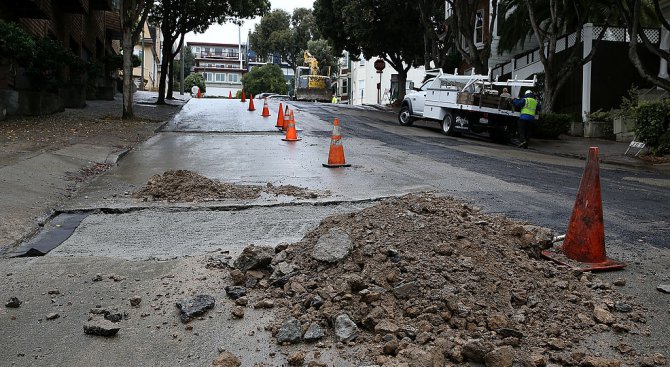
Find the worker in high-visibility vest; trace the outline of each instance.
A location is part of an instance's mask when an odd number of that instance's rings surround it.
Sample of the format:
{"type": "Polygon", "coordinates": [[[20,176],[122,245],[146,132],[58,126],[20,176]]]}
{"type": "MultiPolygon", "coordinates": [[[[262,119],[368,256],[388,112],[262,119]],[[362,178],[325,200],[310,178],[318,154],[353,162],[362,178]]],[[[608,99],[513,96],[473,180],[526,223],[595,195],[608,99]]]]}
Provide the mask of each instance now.
{"type": "Polygon", "coordinates": [[[539,109],[539,103],[532,91],[528,90],[524,93],[524,98],[516,98],[512,101],[516,107],[521,109],[518,124],[519,142],[517,146],[524,149],[528,148],[534,126],[534,122],[536,113],[539,109]]]}
{"type": "Polygon", "coordinates": [[[338,99],[336,95],[333,95],[331,102],[332,103],[338,103],[338,99]]]}

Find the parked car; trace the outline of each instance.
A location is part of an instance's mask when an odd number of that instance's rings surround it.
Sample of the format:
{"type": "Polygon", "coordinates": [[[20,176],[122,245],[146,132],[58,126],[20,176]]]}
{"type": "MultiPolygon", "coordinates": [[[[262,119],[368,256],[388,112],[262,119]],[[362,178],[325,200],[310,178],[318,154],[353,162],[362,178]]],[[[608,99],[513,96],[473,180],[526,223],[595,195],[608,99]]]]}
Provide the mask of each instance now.
{"type": "Polygon", "coordinates": [[[274,93],[269,93],[265,92],[267,93],[260,93],[254,97],[257,99],[263,99],[271,96],[276,94],[274,93]]]}
{"type": "Polygon", "coordinates": [[[269,99],[267,100],[280,101],[290,101],[291,99],[291,97],[287,95],[283,95],[273,94],[273,95],[266,97],[269,99]]]}

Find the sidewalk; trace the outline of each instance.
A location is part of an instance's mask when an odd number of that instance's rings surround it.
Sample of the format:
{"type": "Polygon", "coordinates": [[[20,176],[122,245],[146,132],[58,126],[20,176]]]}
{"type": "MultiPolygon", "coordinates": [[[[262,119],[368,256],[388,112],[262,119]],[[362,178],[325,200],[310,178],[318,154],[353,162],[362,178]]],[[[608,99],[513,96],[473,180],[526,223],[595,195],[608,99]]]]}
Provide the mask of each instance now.
{"type": "Polygon", "coordinates": [[[135,102],[134,109],[136,118],[132,120],[121,120],[122,98],[118,93],[114,101],[87,101],[87,107],[80,109],[68,109],[64,112],[46,116],[14,117],[0,123],[0,194],[5,200],[0,201],[0,253],[33,234],[59,204],[75,195],[84,185],[116,164],[123,155],[154,134],[156,129],[173,116],[190,97],[176,94],[176,100],[169,101],[167,106],[158,106],[154,104],[157,94],[152,92],[137,92],[134,97],[135,102]]]}
{"type": "Polygon", "coordinates": [[[638,149],[631,148],[628,155],[624,155],[630,143],[618,142],[604,139],[575,137],[565,135],[561,135],[558,140],[553,140],[533,139],[529,149],[548,154],[560,156],[576,158],[585,160],[588,153],[589,147],[598,147],[600,160],[602,163],[629,167],[644,170],[653,171],[665,175],[670,175],[670,158],[663,163],[654,163],[646,161],[634,156],[638,149]]]}

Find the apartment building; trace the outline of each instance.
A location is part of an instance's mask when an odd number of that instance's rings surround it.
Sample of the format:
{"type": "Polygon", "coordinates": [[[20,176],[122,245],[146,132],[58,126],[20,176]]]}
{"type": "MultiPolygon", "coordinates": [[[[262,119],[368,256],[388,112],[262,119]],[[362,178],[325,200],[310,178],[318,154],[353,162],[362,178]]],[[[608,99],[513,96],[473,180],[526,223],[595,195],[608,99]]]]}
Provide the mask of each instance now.
{"type": "Polygon", "coordinates": [[[241,79],[243,74],[247,71],[246,61],[243,56],[246,51],[246,45],[236,44],[197,42],[187,42],[187,47],[190,47],[195,59],[194,72],[202,74],[206,81],[208,94],[215,94],[227,95],[229,91],[235,94],[237,90],[242,89],[241,79]]]}

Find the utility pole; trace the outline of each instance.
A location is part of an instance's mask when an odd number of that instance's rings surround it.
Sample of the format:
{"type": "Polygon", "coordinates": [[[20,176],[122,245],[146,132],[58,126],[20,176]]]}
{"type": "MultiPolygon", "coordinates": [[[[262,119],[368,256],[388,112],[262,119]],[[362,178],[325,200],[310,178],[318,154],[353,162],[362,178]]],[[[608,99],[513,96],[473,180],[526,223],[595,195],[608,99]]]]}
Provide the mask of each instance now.
{"type": "Polygon", "coordinates": [[[181,43],[180,48],[181,46],[180,53],[180,95],[184,95],[184,67],[185,69],[184,62],[184,37],[181,38],[181,43]]]}
{"type": "Polygon", "coordinates": [[[145,87],[144,82],[145,54],[144,37],[145,37],[144,32],[144,25],[142,25],[141,42],[141,77],[139,87],[140,91],[144,91],[145,87]]]}

